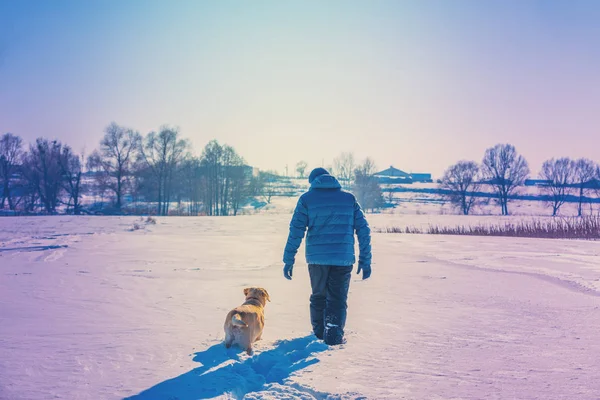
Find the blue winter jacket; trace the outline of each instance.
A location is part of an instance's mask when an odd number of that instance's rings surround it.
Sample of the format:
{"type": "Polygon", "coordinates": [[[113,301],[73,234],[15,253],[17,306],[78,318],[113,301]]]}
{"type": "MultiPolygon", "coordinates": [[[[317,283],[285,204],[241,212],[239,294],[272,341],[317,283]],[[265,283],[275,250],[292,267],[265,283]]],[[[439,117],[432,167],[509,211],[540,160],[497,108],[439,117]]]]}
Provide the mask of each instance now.
{"type": "Polygon", "coordinates": [[[342,266],[351,266],[356,262],[354,248],[355,244],[354,233],[356,232],[359,243],[359,265],[366,269],[370,268],[371,258],[370,228],[362,210],[353,194],[341,190],[341,186],[335,177],[327,174],[316,177],[312,183],[309,191],[303,194],[298,201],[290,225],[290,229],[283,260],[286,265],[294,265],[295,257],[306,231],[306,260],[308,264],[342,266]]]}

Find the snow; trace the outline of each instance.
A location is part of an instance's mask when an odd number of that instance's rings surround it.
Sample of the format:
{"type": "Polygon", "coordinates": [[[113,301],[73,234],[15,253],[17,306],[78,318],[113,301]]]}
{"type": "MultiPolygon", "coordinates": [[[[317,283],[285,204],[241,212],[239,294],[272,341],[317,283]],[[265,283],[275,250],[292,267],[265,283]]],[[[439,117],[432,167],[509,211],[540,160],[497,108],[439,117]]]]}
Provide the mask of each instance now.
{"type": "MultiPolygon", "coordinates": [[[[350,291],[346,345],[330,348],[310,335],[308,303],[310,288],[301,247],[292,282],[283,279],[281,258],[294,199],[277,199],[270,213],[240,217],[157,218],[157,225],[144,224],[136,217],[28,217],[0,218],[0,399],[166,399],[231,398],[263,399],[596,399],[600,397],[597,356],[600,352],[600,242],[414,235],[373,233],[373,276],[364,282],[354,273],[350,291]],[[265,286],[273,301],[266,306],[266,329],[251,358],[239,349],[226,350],[222,344],[224,318],[229,310],[243,302],[243,287],[265,286]],[[131,230],[135,222],[143,229],[131,230]]],[[[494,216],[419,215],[414,212],[403,215],[376,214],[367,216],[374,229],[398,225],[461,224],[500,220],[494,216]]]]}

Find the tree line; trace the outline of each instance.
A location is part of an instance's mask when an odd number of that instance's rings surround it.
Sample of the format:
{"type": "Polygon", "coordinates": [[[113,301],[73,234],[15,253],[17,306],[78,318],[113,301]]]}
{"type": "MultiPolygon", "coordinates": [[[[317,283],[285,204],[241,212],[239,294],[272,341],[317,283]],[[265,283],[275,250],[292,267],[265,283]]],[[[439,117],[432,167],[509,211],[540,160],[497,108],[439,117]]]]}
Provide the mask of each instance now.
{"type": "MultiPolygon", "coordinates": [[[[527,162],[523,156],[518,153],[513,145],[507,144],[498,144],[486,150],[481,164],[474,161],[460,161],[447,169],[440,182],[441,188],[445,190],[445,198],[463,214],[468,215],[472,209],[482,198],[481,194],[485,187],[491,188],[493,195],[501,209],[502,215],[509,215],[509,203],[530,176],[530,170],[527,162]]],[[[583,158],[575,160],[565,157],[550,159],[544,162],[539,176],[540,180],[539,185],[554,216],[558,214],[561,206],[565,204],[570,196],[576,196],[578,200],[577,215],[582,216],[584,211],[583,206],[591,192],[600,193],[598,182],[600,178],[600,166],[592,160],[583,158]]]]}
{"type": "MultiPolygon", "coordinates": [[[[474,207],[492,199],[498,204],[502,215],[509,215],[509,205],[521,191],[530,174],[529,166],[525,158],[519,154],[514,146],[509,144],[498,144],[487,149],[481,162],[463,160],[449,167],[439,181],[439,188],[443,198],[464,215],[470,214],[474,207]]],[[[543,199],[551,209],[553,217],[559,214],[561,206],[574,197],[577,201],[577,215],[582,216],[584,212],[584,205],[590,201],[590,195],[595,193],[600,198],[600,165],[591,160],[583,158],[575,160],[564,157],[550,159],[544,162],[537,183],[544,195],[543,199]]],[[[393,201],[393,191],[389,191],[385,200],[377,178],[372,175],[377,171],[374,163],[369,157],[361,164],[357,164],[352,153],[341,153],[328,168],[346,188],[352,190],[363,207],[370,210],[381,208],[393,201]]],[[[296,164],[296,171],[299,177],[304,177],[307,170],[307,162],[301,161],[296,164]]]]}
{"type": "Polygon", "coordinates": [[[249,199],[262,194],[265,180],[265,174],[255,174],[233,147],[220,144],[215,139],[205,146],[200,156],[194,156],[189,141],[183,138],[177,128],[165,126],[144,136],[130,128],[112,122],[106,129],[97,149],[88,155],[74,152],[70,146],[60,141],[39,138],[27,147],[19,136],[7,133],[0,137],[0,209],[7,207],[15,212],[56,214],[62,206],[67,213],[80,214],[100,210],[104,214],[141,213],[169,215],[175,203],[178,214],[197,215],[236,215],[249,199]],[[136,210],[131,209],[131,204],[136,204],[136,210]],[[84,208],[84,196],[88,199],[84,208]]]}
{"type": "MultiPolygon", "coordinates": [[[[200,156],[194,156],[189,141],[183,138],[177,128],[165,126],[144,136],[136,131],[113,122],[106,127],[98,148],[88,155],[74,152],[70,146],[59,141],[39,138],[27,147],[19,136],[7,133],[0,137],[0,208],[28,214],[39,213],[56,214],[60,208],[74,214],[88,213],[119,214],[124,213],[166,215],[235,215],[252,199],[261,197],[268,203],[278,193],[275,184],[279,176],[272,172],[256,173],[232,147],[212,140],[204,148],[200,156]]],[[[530,175],[528,163],[511,144],[499,144],[486,150],[482,162],[460,161],[448,168],[439,182],[444,198],[463,214],[467,215],[485,199],[494,198],[505,216],[509,214],[509,205],[530,175]]],[[[554,216],[571,196],[578,199],[577,215],[582,216],[590,193],[600,194],[600,165],[588,159],[573,160],[564,157],[545,161],[540,172],[540,187],[554,216]]],[[[340,182],[344,188],[353,192],[364,209],[374,210],[385,206],[383,192],[375,175],[376,167],[371,157],[357,163],[352,153],[341,153],[327,168],[340,182]]],[[[308,171],[308,163],[301,161],[296,164],[297,175],[303,179],[308,171]]],[[[390,190],[388,203],[394,194],[390,190]]]]}

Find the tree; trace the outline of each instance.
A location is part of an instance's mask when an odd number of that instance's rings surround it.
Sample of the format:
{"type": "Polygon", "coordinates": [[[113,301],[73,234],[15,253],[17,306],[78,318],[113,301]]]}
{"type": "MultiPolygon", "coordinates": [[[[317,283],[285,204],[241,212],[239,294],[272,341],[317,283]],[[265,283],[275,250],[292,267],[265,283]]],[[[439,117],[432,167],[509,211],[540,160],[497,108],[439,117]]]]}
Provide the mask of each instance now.
{"type": "Polygon", "coordinates": [[[141,157],[149,168],[153,175],[157,191],[157,209],[158,215],[168,215],[169,206],[171,199],[173,179],[177,167],[184,158],[187,152],[189,145],[187,141],[180,138],[178,129],[163,126],[158,133],[154,132],[150,132],[142,142],[139,149],[141,157]]]}
{"type": "Polygon", "coordinates": [[[237,154],[233,148],[230,148],[233,153],[231,160],[230,158],[231,163],[226,172],[229,183],[228,209],[230,209],[235,217],[241,207],[249,197],[250,185],[252,174],[251,170],[246,165],[245,161],[241,156],[237,154]]]}
{"type": "Polygon", "coordinates": [[[88,173],[92,174],[93,178],[92,190],[94,197],[100,196],[100,201],[103,205],[106,194],[110,189],[111,186],[110,177],[105,168],[102,157],[96,149],[87,159],[86,166],[88,173]]]}
{"type": "Polygon", "coordinates": [[[510,195],[514,193],[520,185],[522,185],[529,174],[529,169],[527,161],[520,155],[516,151],[515,147],[509,144],[499,144],[486,150],[483,161],[483,173],[489,183],[493,186],[502,209],[502,215],[508,215],[508,203],[510,195]]]}
{"type": "Polygon", "coordinates": [[[79,215],[81,211],[81,184],[84,161],[84,156],[75,155],[72,151],[70,147],[65,145],[62,149],[61,157],[59,159],[59,163],[63,179],[63,187],[70,197],[67,203],[67,210],[72,205],[74,214],[79,215]]]}
{"type": "Polygon", "coordinates": [[[306,168],[307,170],[308,164],[307,165],[306,161],[299,161],[296,165],[296,171],[297,171],[300,178],[304,178],[305,176],[306,168]]]}
{"type": "Polygon", "coordinates": [[[567,158],[553,159],[544,161],[540,175],[542,179],[549,181],[548,184],[543,187],[543,189],[550,197],[549,203],[552,207],[552,215],[555,216],[558,214],[560,208],[566,201],[569,191],[569,186],[574,182],[575,174],[575,164],[571,159],[567,158]]]}
{"type": "Polygon", "coordinates": [[[113,122],[105,130],[105,134],[100,143],[100,163],[112,181],[110,186],[116,197],[116,201],[115,205],[118,211],[122,206],[122,199],[124,192],[126,179],[130,173],[130,167],[135,159],[135,154],[140,145],[141,137],[138,133],[130,129],[120,126],[113,122]]]}
{"type": "Polygon", "coordinates": [[[200,159],[195,157],[187,157],[181,164],[180,171],[180,175],[182,186],[182,191],[184,196],[188,201],[188,215],[197,215],[200,213],[203,196],[203,190],[205,186],[203,181],[204,177],[202,170],[200,159]]]}
{"type": "Polygon", "coordinates": [[[1,198],[0,209],[3,209],[5,205],[5,201],[8,200],[9,210],[15,210],[15,202],[13,201],[12,190],[12,175],[16,172],[18,165],[23,153],[22,139],[18,136],[9,133],[5,133],[0,139],[0,182],[1,198]]]}
{"type": "Polygon", "coordinates": [[[209,215],[219,215],[220,203],[220,177],[222,174],[222,160],[223,148],[216,140],[212,140],[204,148],[201,158],[201,162],[206,178],[206,187],[204,203],[206,213],[209,215]]]}
{"type": "Polygon", "coordinates": [[[261,194],[265,201],[269,204],[271,203],[272,199],[277,193],[277,189],[275,184],[277,177],[277,173],[273,171],[269,171],[265,172],[260,172],[260,184],[261,194]]]}
{"type": "Polygon", "coordinates": [[[459,209],[464,215],[468,215],[472,207],[476,202],[477,198],[475,194],[480,188],[480,178],[479,174],[480,170],[476,162],[468,161],[459,161],[458,163],[448,168],[445,172],[441,181],[441,188],[449,192],[445,196],[453,206],[459,209]]]}
{"type": "Polygon", "coordinates": [[[596,177],[597,165],[592,161],[588,159],[582,158],[575,161],[575,180],[574,184],[579,190],[578,212],[578,216],[582,217],[583,213],[583,207],[584,197],[587,189],[586,186],[590,181],[596,177]]]}
{"type": "Polygon", "coordinates": [[[374,174],[377,170],[376,164],[375,164],[374,160],[369,157],[368,156],[358,168],[362,173],[370,176],[374,174]]]}
{"type": "Polygon", "coordinates": [[[390,189],[389,189],[386,194],[385,197],[386,202],[391,206],[394,206],[394,198],[395,200],[394,192],[390,189]]]}
{"type": "MultiPolygon", "coordinates": [[[[244,175],[243,165],[244,161],[235,151],[231,146],[225,145],[223,147],[221,164],[223,172],[221,185],[221,206],[220,208],[222,216],[229,215],[229,208],[232,204],[232,192],[234,181],[239,184],[243,185],[244,175]]],[[[242,199],[237,197],[236,206],[239,206],[239,202],[242,199]]],[[[241,196],[242,192],[239,191],[235,193],[241,196]]],[[[239,185],[235,188],[242,190],[239,185]]]]}
{"type": "Polygon", "coordinates": [[[239,161],[240,165],[232,167],[230,171],[231,187],[230,206],[234,216],[236,215],[243,204],[250,196],[251,182],[252,177],[248,176],[243,166],[243,159],[240,157],[239,161]]]}
{"type": "Polygon", "coordinates": [[[62,171],[60,164],[60,159],[62,155],[62,144],[56,140],[52,141],[42,138],[38,138],[35,145],[31,145],[25,160],[24,171],[26,178],[37,193],[44,207],[45,211],[49,214],[55,214],[59,200],[63,180],[62,171]]]}
{"type": "Polygon", "coordinates": [[[373,171],[375,171],[375,165],[372,159],[368,158],[363,162],[364,163],[354,170],[354,180],[353,191],[359,204],[366,210],[373,210],[381,207],[385,204],[383,194],[377,178],[373,176],[373,171]]]}
{"type": "Polygon", "coordinates": [[[593,186],[593,190],[595,194],[597,202],[600,198],[600,165],[597,165],[594,179],[595,179],[595,183],[593,186]]]}
{"type": "Polygon", "coordinates": [[[156,213],[156,206],[150,204],[157,199],[157,186],[155,177],[151,169],[138,153],[138,158],[131,166],[132,174],[131,179],[129,184],[130,190],[129,189],[136,213],[141,212],[145,214],[151,214],[156,213]],[[140,202],[144,203],[140,209],[140,202]]]}
{"type": "Polygon", "coordinates": [[[220,215],[224,216],[232,213],[236,216],[238,211],[245,201],[250,197],[251,185],[253,179],[249,169],[245,164],[244,159],[237,153],[233,147],[219,144],[217,140],[213,140],[205,146],[200,160],[204,178],[204,201],[205,209],[208,215],[220,215]]]}
{"type": "Polygon", "coordinates": [[[349,184],[354,176],[356,167],[353,153],[341,153],[340,156],[336,157],[333,162],[334,175],[341,181],[345,183],[349,184]]]}

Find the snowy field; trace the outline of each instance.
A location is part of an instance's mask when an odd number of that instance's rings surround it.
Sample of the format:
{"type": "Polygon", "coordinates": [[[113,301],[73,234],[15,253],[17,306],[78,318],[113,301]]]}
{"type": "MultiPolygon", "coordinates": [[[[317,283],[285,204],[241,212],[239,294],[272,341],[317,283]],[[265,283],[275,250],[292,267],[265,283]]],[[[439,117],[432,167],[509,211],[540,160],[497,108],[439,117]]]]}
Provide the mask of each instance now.
{"type": "MultiPolygon", "coordinates": [[[[381,212],[387,214],[400,215],[428,215],[435,216],[444,215],[449,216],[457,214],[457,210],[448,203],[444,203],[438,194],[406,191],[407,192],[393,192],[391,199],[389,193],[384,191],[384,200],[394,205],[394,208],[385,208],[381,212]]],[[[509,205],[509,212],[512,217],[552,217],[552,208],[548,202],[537,200],[510,200],[509,205]]],[[[297,200],[297,196],[291,197],[273,197],[272,203],[256,211],[251,206],[241,211],[251,215],[257,213],[264,214],[292,213],[297,200]]],[[[478,203],[474,206],[471,212],[472,216],[498,216],[501,212],[499,205],[492,199],[479,199],[478,203]]],[[[577,216],[577,202],[568,202],[561,206],[558,216],[577,216]]],[[[600,203],[592,203],[584,202],[583,207],[584,215],[600,214],[600,203]]],[[[538,196],[545,194],[539,187],[521,187],[518,192],[523,195],[538,196]]],[[[437,189],[439,185],[435,184],[415,184],[403,186],[407,189],[421,190],[426,189],[430,190],[437,189]]],[[[301,193],[304,187],[297,183],[298,193],[301,193]]],[[[594,197],[594,193],[587,193],[587,195],[594,197]]],[[[469,223],[474,222],[471,217],[469,223]]]]}
{"type": "MultiPolygon", "coordinates": [[[[350,288],[347,345],[331,349],[311,337],[308,311],[309,283],[302,247],[292,282],[283,279],[281,258],[290,216],[284,208],[262,215],[225,218],[157,218],[158,224],[131,231],[136,217],[78,217],[0,218],[0,400],[81,399],[189,400],[207,398],[300,399],[600,399],[600,242],[373,234],[373,278],[363,282],[355,274],[350,288]],[[222,324],[227,311],[243,302],[243,287],[260,286],[267,288],[273,301],[266,306],[266,329],[253,357],[224,348],[222,324]]],[[[430,224],[450,225],[500,219],[484,216],[419,215],[414,212],[409,215],[368,215],[372,228],[430,224]]]]}

